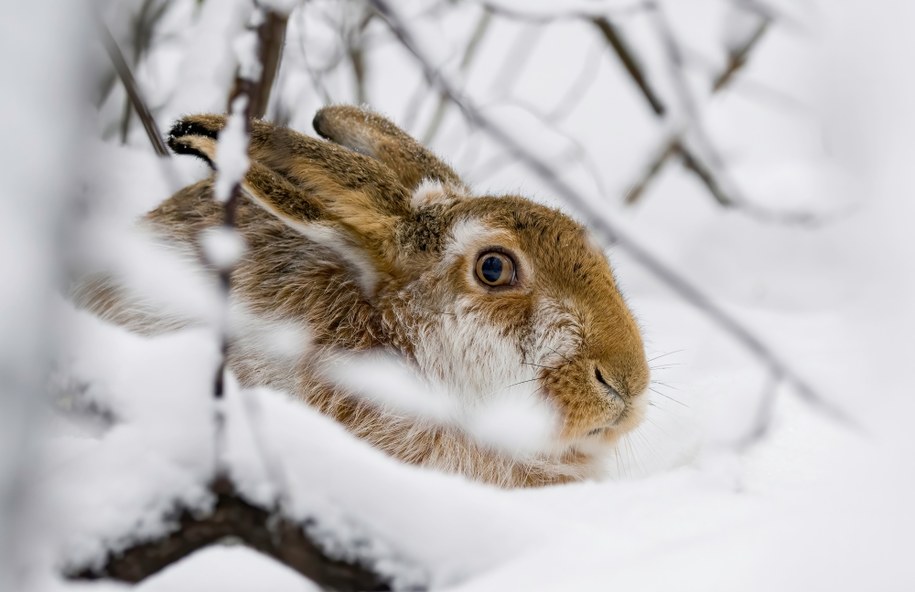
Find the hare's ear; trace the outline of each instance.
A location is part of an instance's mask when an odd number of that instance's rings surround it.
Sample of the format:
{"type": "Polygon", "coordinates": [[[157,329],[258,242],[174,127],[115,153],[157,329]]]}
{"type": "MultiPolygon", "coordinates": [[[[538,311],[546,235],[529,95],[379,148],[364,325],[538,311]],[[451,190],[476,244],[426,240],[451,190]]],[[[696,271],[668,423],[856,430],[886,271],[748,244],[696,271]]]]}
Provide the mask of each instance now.
{"type": "MultiPolygon", "coordinates": [[[[256,203],[292,227],[301,229],[303,224],[324,219],[327,217],[320,202],[283,177],[256,161],[252,161],[241,184],[242,191],[256,203]]],[[[194,155],[204,160],[215,170],[217,141],[214,137],[198,135],[188,135],[179,137],[170,136],[169,144],[177,153],[194,155]]]]}
{"type": "MultiPolygon", "coordinates": [[[[365,250],[373,260],[393,260],[397,257],[394,243],[398,218],[409,211],[409,196],[390,171],[378,162],[335,145],[262,122],[253,121],[250,148],[251,164],[241,186],[245,194],[260,206],[308,238],[349,255],[353,247],[365,250]]],[[[190,154],[203,159],[216,169],[217,136],[225,122],[224,116],[200,115],[185,118],[173,127],[168,143],[177,153],[190,154]]],[[[383,263],[377,267],[386,269],[383,263]]]]}
{"type": "Polygon", "coordinates": [[[337,105],[322,108],[315,116],[313,126],[319,135],[352,150],[379,160],[392,170],[403,185],[412,192],[418,189],[425,180],[436,182],[449,187],[453,191],[467,193],[466,186],[454,170],[416,140],[387,119],[373,112],[353,106],[337,105]]]}
{"type": "MultiPolygon", "coordinates": [[[[298,133],[293,130],[254,120],[251,124],[249,151],[251,158],[288,179],[300,189],[322,203],[331,215],[335,213],[342,219],[364,216],[403,216],[410,211],[410,195],[391,170],[379,161],[334,144],[298,133]]],[[[187,153],[207,159],[199,150],[200,138],[216,139],[225,124],[225,117],[220,115],[195,115],[184,118],[174,125],[169,136],[169,143],[176,152],[187,153]]]]}

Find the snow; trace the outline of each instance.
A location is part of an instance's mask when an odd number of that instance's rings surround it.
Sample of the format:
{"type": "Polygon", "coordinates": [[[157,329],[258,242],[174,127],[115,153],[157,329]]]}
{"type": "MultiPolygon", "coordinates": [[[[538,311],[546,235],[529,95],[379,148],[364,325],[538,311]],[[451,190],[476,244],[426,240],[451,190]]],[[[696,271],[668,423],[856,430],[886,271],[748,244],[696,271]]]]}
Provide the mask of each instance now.
{"type": "Polygon", "coordinates": [[[229,271],[242,257],[246,249],[243,238],[233,229],[224,227],[215,227],[207,230],[201,238],[201,244],[207,259],[216,269],[229,271]]]}
{"type": "MultiPolygon", "coordinates": [[[[805,211],[822,220],[812,226],[781,224],[717,206],[689,172],[672,162],[633,210],[614,202],[670,125],[651,116],[612,56],[605,56],[582,103],[558,121],[561,135],[509,100],[518,98],[548,112],[572,82],[595,39],[593,30],[572,20],[532,35],[531,24],[496,18],[464,89],[539,154],[558,163],[565,135],[580,143],[595,161],[599,184],[581,163],[561,164],[563,174],[664,262],[685,274],[776,349],[854,422],[850,428],[833,421],[768,378],[764,367],[625,255],[610,252],[617,276],[643,328],[658,392],[645,424],[621,443],[609,480],[522,491],[505,491],[398,464],[284,393],[227,384],[223,462],[247,498],[264,503],[280,500],[290,517],[316,520],[312,533],[335,555],[365,557],[403,584],[428,580],[436,590],[911,590],[915,582],[911,553],[915,529],[912,418],[911,336],[915,334],[911,114],[915,93],[907,61],[914,48],[906,31],[915,7],[822,3],[817,11],[789,2],[765,2],[789,21],[775,28],[728,91],[708,98],[709,63],[718,65],[746,28],[742,5],[697,0],[665,3],[678,36],[690,50],[689,84],[697,92],[706,131],[747,200],[768,212],[805,211]],[[514,42],[532,54],[508,92],[495,83],[514,42]],[[773,395],[772,425],[762,439],[747,444],[759,407],[773,395]]],[[[137,236],[130,221],[181,186],[209,173],[189,158],[161,163],[133,129],[126,147],[109,138],[90,142],[78,156],[77,193],[89,205],[80,243],[67,265],[112,271],[155,304],[200,321],[192,329],[144,338],[104,323],[58,299],[45,313],[67,338],[54,358],[47,431],[25,482],[38,509],[26,519],[34,542],[21,553],[35,575],[34,589],[95,592],[126,589],[107,582],[73,583],[58,577],[60,566],[99,562],[103,552],[167,532],[175,504],[203,510],[213,501],[205,489],[216,465],[212,382],[218,363],[219,291],[172,252],[137,236]]],[[[180,114],[223,110],[235,60],[231,45],[250,13],[247,3],[204,3],[197,14],[180,1],[166,20],[174,29],[146,57],[137,77],[157,98],[157,116],[163,129],[180,114]]],[[[3,370],[36,355],[35,311],[48,284],[31,271],[52,264],[45,249],[54,230],[37,226],[26,205],[63,192],[47,172],[46,142],[21,132],[16,150],[3,149],[20,173],[7,183],[13,214],[1,218],[7,285],[2,302],[3,370]]],[[[320,70],[333,99],[351,99],[351,72],[335,64],[335,27],[351,18],[327,2],[291,14],[284,68],[276,86],[293,123],[304,131],[319,103],[303,63],[320,70]]],[[[136,587],[143,591],[221,589],[311,590],[310,584],[272,561],[239,547],[215,546],[188,558],[136,587]]],[[[557,200],[523,167],[488,167],[503,152],[480,132],[472,134],[452,109],[434,145],[483,190],[522,192],[549,203],[557,200]]],[[[431,392],[387,359],[342,360],[338,380],[394,410],[453,420],[448,394],[431,392]]],[[[402,121],[420,80],[411,60],[375,21],[368,27],[368,94],[375,108],[402,121]]],[[[453,64],[480,6],[452,6],[453,21],[438,22],[417,3],[409,13],[438,63],[453,64]]],[[[464,420],[480,438],[517,450],[542,427],[511,401],[464,420]]],[[[662,49],[647,21],[635,13],[623,20],[626,34],[669,101],[662,49]]],[[[246,168],[243,127],[236,114],[220,139],[220,179],[237,180],[246,168]]],[[[308,335],[298,327],[277,324],[255,341],[290,359],[307,353],[308,335]]],[[[1,416],[0,486],[8,474],[17,409],[4,397],[1,416]]],[[[227,265],[240,255],[235,240],[213,235],[211,254],[227,265]]],[[[96,130],[116,129],[120,112],[115,95],[97,114],[96,130]]],[[[431,95],[411,114],[421,134],[436,100],[431,95]]],[[[501,1],[498,5],[525,12],[557,8],[501,1]]],[[[232,303],[233,326],[248,323],[244,309],[232,303]]],[[[15,86],[41,89],[45,74],[15,86]]],[[[594,3],[571,3],[561,10],[596,9],[594,3]]],[[[11,544],[1,523],[0,543],[11,544]]]]}
{"type": "Polygon", "coordinates": [[[216,151],[216,166],[217,174],[214,189],[214,195],[219,201],[224,203],[230,199],[234,187],[241,182],[249,167],[249,161],[247,150],[249,140],[245,120],[245,111],[249,98],[245,95],[241,95],[234,100],[231,107],[231,111],[224,128],[220,133],[216,151]]]}

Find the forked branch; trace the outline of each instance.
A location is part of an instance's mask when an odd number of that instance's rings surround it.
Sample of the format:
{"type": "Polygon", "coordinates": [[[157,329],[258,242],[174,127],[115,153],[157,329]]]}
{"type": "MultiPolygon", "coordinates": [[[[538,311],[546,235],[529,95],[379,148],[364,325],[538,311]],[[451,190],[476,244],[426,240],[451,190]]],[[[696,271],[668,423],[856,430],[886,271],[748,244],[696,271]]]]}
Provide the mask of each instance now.
{"type": "MultiPolygon", "coordinates": [[[[697,175],[716,200],[723,205],[734,205],[733,200],[723,193],[712,175],[685,149],[680,135],[674,135],[665,141],[645,168],[642,177],[631,187],[626,196],[625,203],[632,204],[638,202],[651,182],[663,169],[670,159],[676,156],[682,157],[683,164],[697,175]]],[[[712,94],[718,93],[726,88],[748,61],[750,55],[764,37],[769,28],[771,21],[764,16],[761,22],[740,46],[729,54],[728,61],[719,73],[713,77],[712,94]]]]}

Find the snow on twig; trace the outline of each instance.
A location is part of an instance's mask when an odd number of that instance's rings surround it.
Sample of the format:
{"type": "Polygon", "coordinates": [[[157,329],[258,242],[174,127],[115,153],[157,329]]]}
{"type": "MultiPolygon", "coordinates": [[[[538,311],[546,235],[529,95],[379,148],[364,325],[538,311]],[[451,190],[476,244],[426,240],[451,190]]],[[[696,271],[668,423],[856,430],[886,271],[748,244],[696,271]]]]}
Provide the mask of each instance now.
{"type": "Polygon", "coordinates": [[[701,312],[736,340],[773,373],[783,376],[786,383],[791,384],[799,397],[825,414],[846,424],[852,423],[845,412],[822,395],[801,376],[783,357],[740,321],[722,308],[692,283],[651,254],[649,250],[623,231],[605,214],[597,210],[583,195],[562,179],[558,172],[494,119],[479,109],[470,97],[463,94],[433,63],[406,22],[388,0],[371,0],[372,4],[387,23],[395,36],[416,60],[431,84],[449,97],[471,125],[476,126],[513,155],[570,205],[585,217],[585,222],[604,241],[614,243],[640,265],[701,312]]]}

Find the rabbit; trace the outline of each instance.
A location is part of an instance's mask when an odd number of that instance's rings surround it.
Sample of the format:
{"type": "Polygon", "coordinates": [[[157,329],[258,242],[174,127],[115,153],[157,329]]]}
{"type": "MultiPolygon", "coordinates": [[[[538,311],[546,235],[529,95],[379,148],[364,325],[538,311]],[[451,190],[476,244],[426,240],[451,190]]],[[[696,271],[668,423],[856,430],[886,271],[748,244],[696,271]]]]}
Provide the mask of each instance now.
{"type": "MultiPolygon", "coordinates": [[[[396,459],[504,487],[540,486],[600,477],[618,439],[638,425],[644,415],[649,374],[639,327],[621,294],[607,258],[583,226],[561,212],[516,195],[474,195],[453,169],[386,118],[361,107],[334,105],[319,110],[312,124],[322,140],[262,121],[251,120],[250,167],[242,182],[235,223],[248,248],[231,273],[231,297],[254,321],[296,323],[310,334],[311,350],[295,360],[282,359],[258,348],[258,341],[241,328],[234,332],[227,363],[244,387],[264,385],[288,391],[396,459]],[[392,352],[428,385],[439,385],[462,407],[480,406],[503,391],[521,388],[548,420],[547,436],[533,448],[519,451],[490,444],[460,424],[407,415],[355,394],[330,378],[323,368],[341,353],[392,352]]],[[[213,176],[177,192],[146,216],[141,223],[165,240],[190,251],[206,266],[200,236],[223,221],[223,206],[213,198],[213,176]]],[[[197,156],[213,166],[225,115],[195,115],[183,118],[172,127],[167,143],[175,153],[197,156]]],[[[131,320],[117,311],[124,296],[110,285],[96,285],[93,308],[113,319],[131,320]]],[[[511,429],[512,415],[499,416],[497,429],[511,429]]]]}

